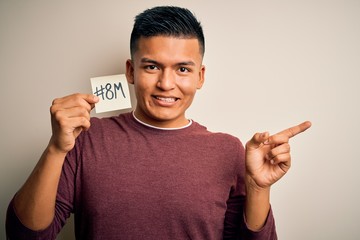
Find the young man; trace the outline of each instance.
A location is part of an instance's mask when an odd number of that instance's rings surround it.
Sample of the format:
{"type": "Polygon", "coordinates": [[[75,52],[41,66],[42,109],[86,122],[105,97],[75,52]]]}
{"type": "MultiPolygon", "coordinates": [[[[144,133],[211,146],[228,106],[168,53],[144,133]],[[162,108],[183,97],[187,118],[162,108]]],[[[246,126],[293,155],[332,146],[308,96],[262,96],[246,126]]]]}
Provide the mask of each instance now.
{"type": "Polygon", "coordinates": [[[197,122],[187,119],[185,115],[186,109],[190,106],[196,92],[203,85],[205,69],[202,62],[205,46],[201,25],[188,10],[175,7],[157,7],[145,11],[136,17],[131,39],[131,60],[126,61],[126,73],[129,83],[134,84],[138,104],[134,112],[103,119],[91,118],[89,113],[98,100],[94,95],[76,94],[54,100],[51,109],[53,134],[46,149],[31,175],[10,203],[7,218],[7,239],[54,239],[71,213],[75,213],[75,234],[77,239],[269,239],[276,239],[275,225],[269,201],[270,186],[282,177],[290,167],[289,139],[310,127],[309,121],[271,136],[267,133],[257,133],[246,145],[246,151],[237,138],[227,134],[209,132],[197,122]]]}

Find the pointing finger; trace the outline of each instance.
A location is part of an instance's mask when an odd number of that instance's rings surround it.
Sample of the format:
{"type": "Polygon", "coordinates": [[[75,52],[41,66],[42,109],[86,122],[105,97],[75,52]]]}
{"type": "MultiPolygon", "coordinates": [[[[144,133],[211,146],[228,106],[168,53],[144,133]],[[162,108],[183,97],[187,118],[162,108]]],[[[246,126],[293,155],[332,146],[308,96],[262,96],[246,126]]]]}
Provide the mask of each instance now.
{"type": "Polygon", "coordinates": [[[274,145],[274,146],[289,142],[289,137],[287,135],[283,134],[276,134],[271,136],[263,142],[265,143],[263,144],[270,145],[274,145]]]}
{"type": "Polygon", "coordinates": [[[310,121],[306,121],[298,125],[284,130],[278,133],[277,135],[283,134],[287,136],[289,138],[291,138],[295,136],[300,133],[304,132],[305,131],[309,128],[310,128],[312,124],[311,123],[310,121]]]}

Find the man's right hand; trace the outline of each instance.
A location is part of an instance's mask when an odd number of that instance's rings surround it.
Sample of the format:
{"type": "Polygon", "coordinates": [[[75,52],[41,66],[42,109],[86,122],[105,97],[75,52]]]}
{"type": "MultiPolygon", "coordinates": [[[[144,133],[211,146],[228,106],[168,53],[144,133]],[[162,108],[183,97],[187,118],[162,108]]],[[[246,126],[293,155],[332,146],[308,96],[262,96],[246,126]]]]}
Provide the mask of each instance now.
{"type": "Polygon", "coordinates": [[[65,154],[71,150],[74,146],[75,140],[83,130],[88,130],[90,126],[90,111],[94,108],[95,104],[99,101],[99,98],[91,94],[81,94],[77,93],[79,94],[74,94],[53,100],[52,105],[50,108],[51,116],[52,132],[52,136],[49,144],[52,148],[60,153],[64,153],[65,154]]]}
{"type": "Polygon", "coordinates": [[[52,135],[48,146],[45,150],[32,173],[18,192],[14,199],[14,207],[21,222],[27,227],[35,231],[44,229],[50,225],[54,219],[55,213],[56,198],[59,181],[66,153],[70,151],[75,146],[75,140],[83,130],[89,129],[90,125],[90,112],[94,107],[95,103],[99,101],[98,97],[90,94],[75,94],[54,100],[50,109],[51,113],[52,129],[52,135]]]}

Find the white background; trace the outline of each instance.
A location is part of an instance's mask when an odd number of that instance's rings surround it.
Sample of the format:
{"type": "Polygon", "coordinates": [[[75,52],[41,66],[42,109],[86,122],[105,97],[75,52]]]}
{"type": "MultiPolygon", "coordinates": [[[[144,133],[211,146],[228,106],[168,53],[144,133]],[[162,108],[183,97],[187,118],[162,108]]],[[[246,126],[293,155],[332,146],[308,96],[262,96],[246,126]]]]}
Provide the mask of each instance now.
{"type": "MultiPolygon", "coordinates": [[[[293,165],[291,171],[279,182],[273,186],[271,200],[276,220],[279,239],[301,240],[306,239],[360,239],[360,173],[360,159],[359,154],[360,124],[360,1],[343,0],[265,1],[152,1],[145,0],[131,1],[34,1],[0,0],[0,79],[1,85],[0,164],[0,238],[5,238],[4,227],[6,208],[11,198],[30,173],[46,145],[51,133],[49,110],[52,99],[76,92],[91,92],[90,77],[124,73],[125,62],[129,55],[129,37],[135,15],[147,8],[157,5],[177,5],[187,7],[193,11],[202,22],[206,38],[206,50],[204,63],[207,67],[205,84],[198,94],[187,116],[205,125],[211,130],[227,132],[238,137],[245,143],[255,132],[268,130],[273,133],[306,120],[313,121],[313,128],[292,140],[293,165]]],[[[73,239],[73,229],[71,220],[57,239],[73,239]]]]}

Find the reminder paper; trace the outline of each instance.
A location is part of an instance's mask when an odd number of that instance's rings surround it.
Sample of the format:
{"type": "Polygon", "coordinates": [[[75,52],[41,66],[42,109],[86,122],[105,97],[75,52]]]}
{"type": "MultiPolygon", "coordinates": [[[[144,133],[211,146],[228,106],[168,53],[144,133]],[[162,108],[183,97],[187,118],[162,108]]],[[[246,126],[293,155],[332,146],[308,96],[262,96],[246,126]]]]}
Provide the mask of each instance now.
{"type": "Polygon", "coordinates": [[[95,104],[95,112],[98,113],[104,112],[124,109],[131,108],[131,102],[128,84],[126,78],[124,74],[116,75],[91,78],[90,78],[92,89],[93,94],[99,97],[99,102],[95,104]]]}

